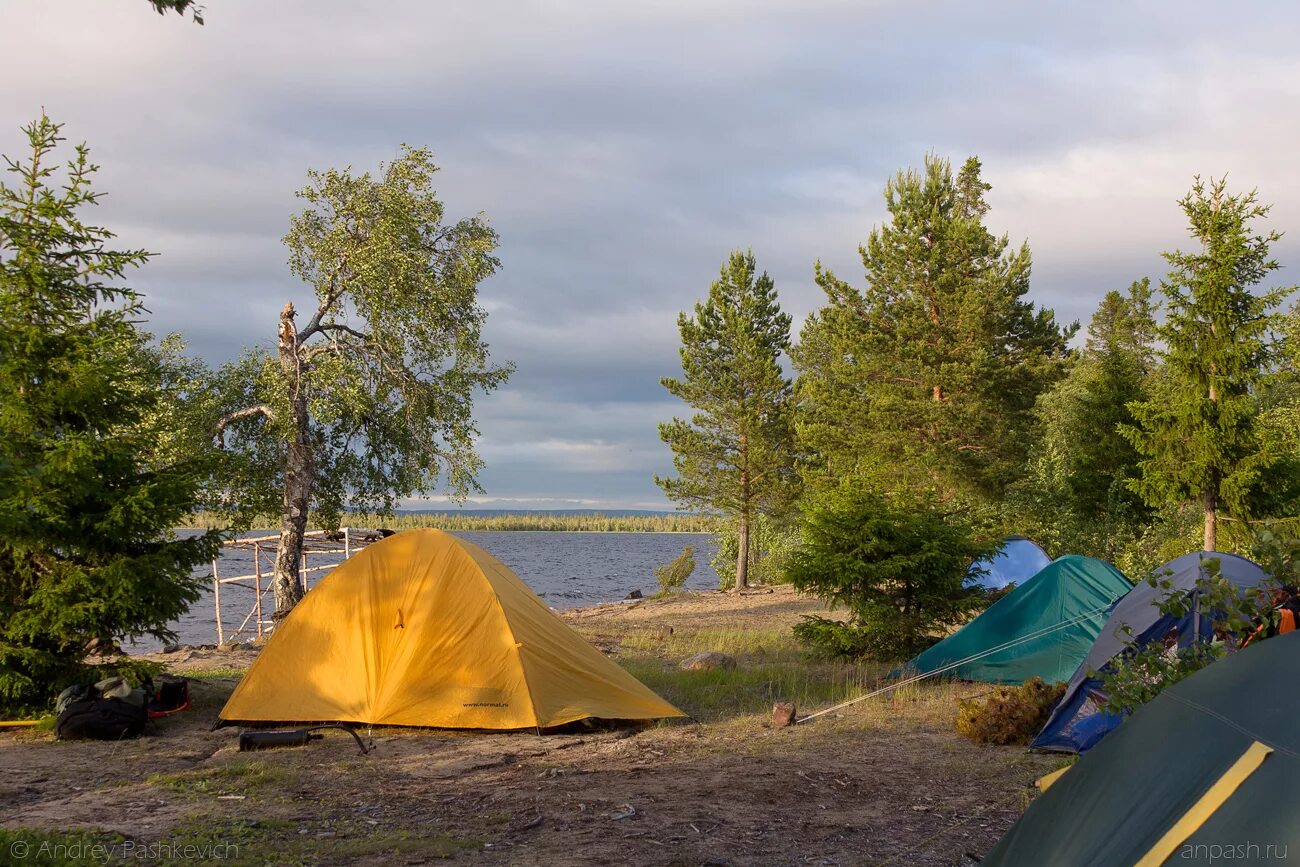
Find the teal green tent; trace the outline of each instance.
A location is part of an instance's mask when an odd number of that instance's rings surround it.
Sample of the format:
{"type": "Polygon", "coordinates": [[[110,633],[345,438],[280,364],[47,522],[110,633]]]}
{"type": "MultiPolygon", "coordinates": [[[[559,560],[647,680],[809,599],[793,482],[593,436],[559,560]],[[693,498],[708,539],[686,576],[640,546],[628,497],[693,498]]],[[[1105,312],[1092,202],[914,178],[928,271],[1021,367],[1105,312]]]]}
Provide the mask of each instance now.
{"type": "Polygon", "coordinates": [[[1033,802],[1025,814],[981,862],[981,867],[1140,865],[1284,864],[1300,852],[1300,696],[1295,684],[1296,660],[1300,658],[1300,631],[1256,643],[1213,664],[1166,689],[1095,746],[1033,802]]]}
{"type": "Polygon", "coordinates": [[[904,673],[942,672],[956,678],[997,683],[1021,683],[1035,675],[1050,683],[1069,680],[1089,651],[1100,632],[1112,604],[1128,592],[1132,585],[1116,568],[1102,561],[1078,555],[1068,555],[1058,558],[950,636],[918,655],[904,668],[904,673]]]}

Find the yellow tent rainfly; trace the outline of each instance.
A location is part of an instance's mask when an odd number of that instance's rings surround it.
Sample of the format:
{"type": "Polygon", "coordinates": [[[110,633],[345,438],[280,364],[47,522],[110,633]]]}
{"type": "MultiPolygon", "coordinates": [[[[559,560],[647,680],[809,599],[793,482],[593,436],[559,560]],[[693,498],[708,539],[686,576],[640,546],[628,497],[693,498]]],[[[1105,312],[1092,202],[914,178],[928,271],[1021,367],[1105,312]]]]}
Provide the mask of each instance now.
{"type": "Polygon", "coordinates": [[[510,570],[477,546],[437,529],[402,532],[371,546],[338,567],[308,593],[274,633],[220,713],[224,723],[333,721],[380,725],[506,730],[554,727],[584,718],[647,719],[685,716],[580,637],[510,570]]]}

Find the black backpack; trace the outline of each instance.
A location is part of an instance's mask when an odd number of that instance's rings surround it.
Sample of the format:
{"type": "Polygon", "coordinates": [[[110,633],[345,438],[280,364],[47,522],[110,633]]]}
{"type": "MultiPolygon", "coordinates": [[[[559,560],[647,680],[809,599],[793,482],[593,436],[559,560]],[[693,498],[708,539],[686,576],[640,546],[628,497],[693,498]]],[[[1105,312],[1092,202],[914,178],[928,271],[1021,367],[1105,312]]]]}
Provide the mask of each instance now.
{"type": "Polygon", "coordinates": [[[73,687],[61,694],[55,728],[56,736],[61,739],[81,739],[118,740],[137,737],[142,734],[148,719],[147,703],[140,703],[114,698],[103,698],[94,687],[73,687]]]}

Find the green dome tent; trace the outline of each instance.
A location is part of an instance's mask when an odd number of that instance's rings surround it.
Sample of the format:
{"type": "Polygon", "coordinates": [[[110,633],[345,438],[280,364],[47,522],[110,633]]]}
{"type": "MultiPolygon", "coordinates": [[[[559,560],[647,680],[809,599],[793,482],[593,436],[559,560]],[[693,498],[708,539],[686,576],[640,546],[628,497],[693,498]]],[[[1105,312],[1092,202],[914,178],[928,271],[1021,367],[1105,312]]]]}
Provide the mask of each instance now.
{"type": "Polygon", "coordinates": [[[981,863],[981,867],[1132,865],[1278,864],[1300,850],[1300,692],[1294,688],[1296,659],[1300,656],[1300,631],[1267,640],[1216,662],[1161,693],[1084,756],[1041,795],[981,863]]]}
{"type": "Polygon", "coordinates": [[[1068,555],[1058,558],[950,636],[921,653],[904,667],[904,673],[942,672],[961,679],[1018,684],[1036,676],[1049,683],[1069,680],[1099,635],[1111,605],[1129,591],[1132,585],[1116,568],[1102,561],[1078,555],[1068,555]]]}

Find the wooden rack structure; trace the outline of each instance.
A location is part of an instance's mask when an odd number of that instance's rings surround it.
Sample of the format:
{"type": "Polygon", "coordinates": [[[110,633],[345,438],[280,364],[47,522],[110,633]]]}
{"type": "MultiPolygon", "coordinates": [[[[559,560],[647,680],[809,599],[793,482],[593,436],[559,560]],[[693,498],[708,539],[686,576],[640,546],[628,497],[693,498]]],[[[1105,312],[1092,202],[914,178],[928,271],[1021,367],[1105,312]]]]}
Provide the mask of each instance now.
{"type": "MultiPolygon", "coordinates": [[[[279,534],[258,537],[235,539],[223,543],[223,550],[244,550],[252,552],[254,569],[252,574],[221,578],[218,568],[218,557],[212,560],[213,590],[217,639],[219,645],[236,639],[253,623],[256,627],[256,635],[259,640],[274,628],[273,621],[264,616],[263,597],[273,587],[271,579],[279,534]],[[227,635],[224,630],[222,614],[223,604],[223,587],[236,587],[252,590],[254,595],[250,609],[238,627],[227,635]],[[264,572],[263,557],[267,558],[264,572]]],[[[345,527],[335,531],[314,530],[305,532],[299,577],[304,593],[310,589],[309,577],[311,573],[328,572],[376,538],[376,532],[345,527]],[[342,554],[342,560],[312,567],[307,558],[322,555],[337,557],[342,554]]]]}

